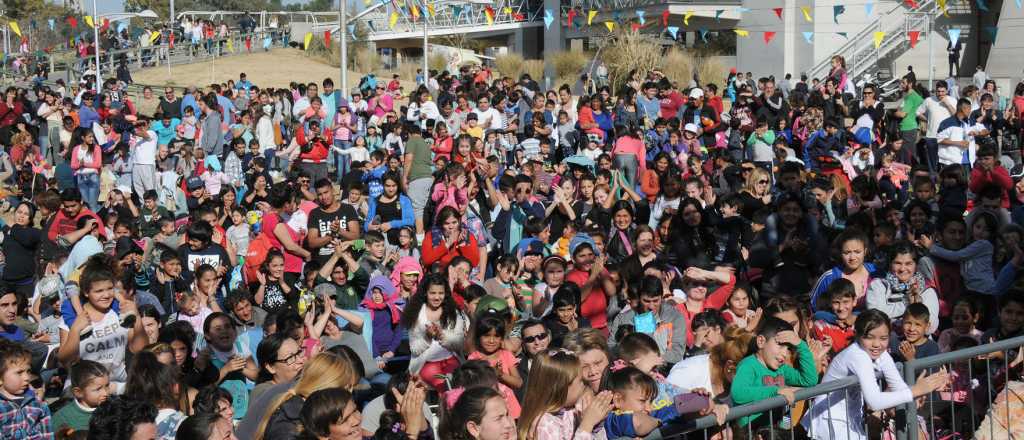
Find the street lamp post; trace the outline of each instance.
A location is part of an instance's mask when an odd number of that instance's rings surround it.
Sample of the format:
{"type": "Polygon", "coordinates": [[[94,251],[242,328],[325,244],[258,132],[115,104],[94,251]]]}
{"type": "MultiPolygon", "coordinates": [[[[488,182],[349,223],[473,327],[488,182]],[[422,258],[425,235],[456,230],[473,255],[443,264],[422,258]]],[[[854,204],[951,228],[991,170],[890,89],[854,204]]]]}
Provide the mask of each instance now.
{"type": "Polygon", "coordinates": [[[340,72],[340,85],[343,98],[348,93],[347,82],[347,0],[339,0],[339,34],[340,52],[339,56],[340,72]]]}
{"type": "MultiPolygon", "coordinates": [[[[102,77],[100,67],[100,45],[98,27],[99,23],[94,21],[94,46],[96,74],[96,89],[99,90],[99,85],[102,77]]],[[[97,6],[97,1],[93,0],[92,3],[94,20],[99,20],[99,16],[97,6]]]]}

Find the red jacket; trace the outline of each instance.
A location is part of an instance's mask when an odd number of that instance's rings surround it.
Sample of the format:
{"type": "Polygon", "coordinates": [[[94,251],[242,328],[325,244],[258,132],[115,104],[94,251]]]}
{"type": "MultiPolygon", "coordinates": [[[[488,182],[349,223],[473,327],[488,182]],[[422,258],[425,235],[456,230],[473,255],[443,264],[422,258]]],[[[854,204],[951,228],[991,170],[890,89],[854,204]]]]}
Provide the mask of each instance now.
{"type": "Polygon", "coordinates": [[[460,255],[466,258],[470,261],[471,267],[476,267],[479,262],[479,248],[476,240],[473,234],[466,230],[466,238],[450,247],[445,244],[443,237],[434,237],[435,228],[426,233],[423,241],[422,252],[422,260],[424,267],[429,267],[437,261],[443,267],[447,266],[453,258],[460,255]]]}
{"type": "Polygon", "coordinates": [[[973,167],[970,175],[969,188],[972,193],[977,194],[986,187],[992,185],[999,186],[1002,190],[1002,204],[1003,208],[1009,208],[1009,204],[1008,191],[1012,190],[1014,185],[1013,181],[1010,177],[1008,171],[1000,165],[996,165],[991,171],[984,171],[979,167],[973,167]]]}
{"type": "MultiPolygon", "coordinates": [[[[328,156],[329,149],[333,142],[331,132],[327,131],[326,133],[322,134],[320,140],[314,143],[311,149],[307,152],[301,153],[299,157],[301,161],[320,163],[325,161],[328,156]]],[[[299,129],[296,135],[296,141],[301,147],[305,147],[309,141],[306,138],[305,130],[299,129]]]]}

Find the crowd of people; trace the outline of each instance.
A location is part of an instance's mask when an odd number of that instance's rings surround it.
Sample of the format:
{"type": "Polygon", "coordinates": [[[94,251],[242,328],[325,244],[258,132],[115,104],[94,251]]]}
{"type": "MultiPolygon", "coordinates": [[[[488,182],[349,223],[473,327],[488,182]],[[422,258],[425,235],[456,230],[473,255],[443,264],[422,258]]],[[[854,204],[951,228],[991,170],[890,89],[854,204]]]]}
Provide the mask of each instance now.
{"type": "Polygon", "coordinates": [[[894,429],[888,409],[918,402],[924,434],[970,436],[991,402],[1021,372],[1022,350],[999,353],[1007,362],[965,362],[926,372],[912,385],[905,384],[896,363],[1024,335],[1024,292],[1020,286],[1024,183],[1009,174],[1024,112],[1024,82],[1005,100],[993,83],[938,82],[928,91],[911,72],[901,80],[901,100],[887,112],[874,85],[853,86],[840,56],[826,79],[759,78],[734,72],[719,86],[709,78],[666,78],[660,71],[635,72],[620,85],[580,95],[568,85],[545,91],[531,77],[497,77],[486,67],[431,73],[411,90],[367,76],[355,91],[341,90],[330,79],[282,88],[255,85],[245,76],[202,88],[146,90],[132,97],[116,79],[7,89],[0,103],[0,177],[3,185],[0,287],[0,438],[174,439],[619,439],[684,430],[688,422],[711,415],[720,424],[706,434],[718,438],[878,438],[894,429]],[[859,392],[825,394],[811,401],[794,403],[795,390],[852,375],[859,377],[859,392]],[[797,409],[727,418],[732,407],[783,395],[797,409]]]}

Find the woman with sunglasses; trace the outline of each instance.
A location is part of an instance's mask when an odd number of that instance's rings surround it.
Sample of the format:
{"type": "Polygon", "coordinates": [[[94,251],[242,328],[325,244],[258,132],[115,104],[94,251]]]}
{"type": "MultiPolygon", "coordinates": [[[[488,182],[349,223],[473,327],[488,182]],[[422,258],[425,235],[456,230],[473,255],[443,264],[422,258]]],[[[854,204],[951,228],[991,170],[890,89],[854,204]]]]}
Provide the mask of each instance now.
{"type": "Polygon", "coordinates": [[[771,186],[771,179],[768,171],[756,166],[752,163],[745,163],[742,165],[745,178],[745,184],[739,193],[742,208],[741,214],[745,219],[750,220],[756,212],[771,205],[772,201],[771,186]]]}

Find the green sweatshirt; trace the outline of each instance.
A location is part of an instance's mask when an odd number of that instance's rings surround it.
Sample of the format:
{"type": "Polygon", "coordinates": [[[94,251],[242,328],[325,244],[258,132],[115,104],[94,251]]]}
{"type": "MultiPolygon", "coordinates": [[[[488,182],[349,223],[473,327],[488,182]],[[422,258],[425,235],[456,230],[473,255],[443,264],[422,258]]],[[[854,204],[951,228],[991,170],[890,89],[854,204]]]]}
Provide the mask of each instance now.
{"type": "MultiPolygon", "coordinates": [[[[816,385],[818,381],[818,376],[812,353],[805,341],[801,341],[797,348],[797,369],[787,365],[783,365],[777,370],[771,370],[766,366],[754,355],[747,356],[738,364],[735,376],[731,386],[731,395],[736,406],[771,398],[778,395],[778,389],[786,386],[795,387],[807,387],[816,385]]],[[[763,413],[759,413],[741,418],[739,422],[740,426],[745,426],[757,420],[763,413]]],[[[776,422],[780,421],[781,417],[775,417],[776,422]]]]}
{"type": "Polygon", "coordinates": [[[84,431],[88,430],[89,424],[92,414],[92,412],[87,411],[80,407],[74,399],[66,404],[53,415],[52,420],[53,431],[56,432],[62,429],[70,428],[76,431],[84,431]]]}

